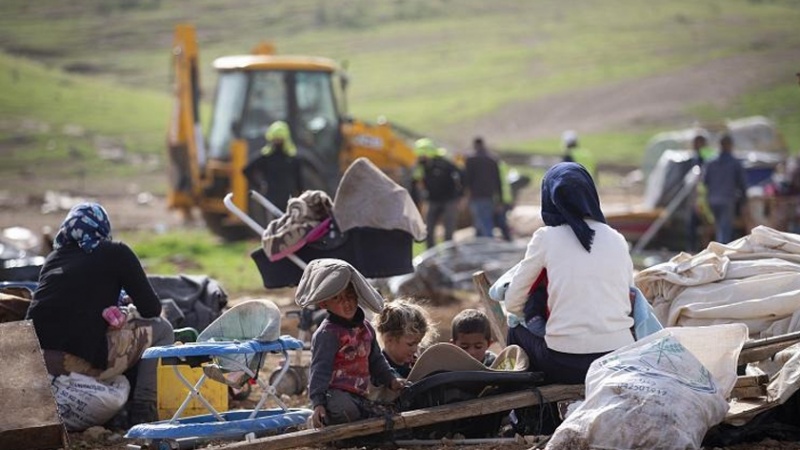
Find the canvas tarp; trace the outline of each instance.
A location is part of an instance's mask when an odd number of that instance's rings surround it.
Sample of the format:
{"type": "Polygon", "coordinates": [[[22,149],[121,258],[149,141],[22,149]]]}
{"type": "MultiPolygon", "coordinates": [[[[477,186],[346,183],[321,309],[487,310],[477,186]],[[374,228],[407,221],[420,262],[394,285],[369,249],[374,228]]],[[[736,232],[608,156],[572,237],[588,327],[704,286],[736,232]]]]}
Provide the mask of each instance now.
{"type": "Polygon", "coordinates": [[[751,338],[771,337],[800,330],[800,235],[782,232],[763,226],[757,226],[749,235],[725,245],[713,242],[703,251],[693,256],[682,252],[669,261],[644,270],[636,275],[635,282],[652,304],[659,319],[664,326],[699,326],[738,322],[748,325],[751,338]]]}

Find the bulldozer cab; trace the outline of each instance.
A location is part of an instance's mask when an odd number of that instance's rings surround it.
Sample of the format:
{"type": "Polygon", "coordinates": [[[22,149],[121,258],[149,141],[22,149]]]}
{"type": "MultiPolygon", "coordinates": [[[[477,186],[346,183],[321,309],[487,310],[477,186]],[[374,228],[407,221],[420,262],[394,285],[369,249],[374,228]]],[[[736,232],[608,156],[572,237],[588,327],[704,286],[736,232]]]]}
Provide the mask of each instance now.
{"type": "Polygon", "coordinates": [[[341,119],[343,112],[340,100],[341,79],[334,64],[316,57],[314,62],[302,57],[247,56],[219,58],[215,63],[219,76],[208,140],[209,160],[227,161],[231,159],[231,142],[237,138],[247,142],[247,162],[257,158],[266,144],[265,131],[275,121],[284,121],[289,125],[302,167],[303,185],[309,189],[317,189],[333,192],[338,182],[339,172],[339,154],[342,147],[341,119]]]}
{"type": "MultiPolygon", "coordinates": [[[[366,157],[396,181],[407,180],[416,158],[412,149],[387,121],[371,124],[346,117],[345,89],[346,75],[332,59],[308,56],[275,55],[273,46],[262,44],[251,54],[216,58],[213,64],[218,76],[210,127],[204,137],[200,119],[199,54],[194,27],[187,24],[177,25],[172,50],[175,101],[167,136],[170,186],[168,205],[190,217],[194,207],[198,208],[211,231],[227,240],[248,237],[251,231],[225,208],[223,197],[232,192],[234,205],[246,213],[251,213],[249,191],[255,187],[244,173],[249,164],[259,158],[266,143],[265,132],[274,121],[283,121],[288,124],[296,149],[302,190],[322,190],[333,196],[345,168],[360,157],[366,157]]],[[[258,184],[269,189],[270,177],[261,177],[258,184]]]]}

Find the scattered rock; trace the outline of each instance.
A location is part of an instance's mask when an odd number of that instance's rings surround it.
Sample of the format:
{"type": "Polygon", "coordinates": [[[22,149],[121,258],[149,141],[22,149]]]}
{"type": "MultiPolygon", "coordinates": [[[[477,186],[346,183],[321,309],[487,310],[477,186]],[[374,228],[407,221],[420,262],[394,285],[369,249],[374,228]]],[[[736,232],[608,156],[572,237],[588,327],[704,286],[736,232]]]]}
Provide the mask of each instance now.
{"type": "Polygon", "coordinates": [[[83,432],[83,436],[85,439],[97,441],[98,440],[104,439],[106,435],[110,435],[112,432],[106,429],[101,426],[94,426],[89,428],[83,432]]]}

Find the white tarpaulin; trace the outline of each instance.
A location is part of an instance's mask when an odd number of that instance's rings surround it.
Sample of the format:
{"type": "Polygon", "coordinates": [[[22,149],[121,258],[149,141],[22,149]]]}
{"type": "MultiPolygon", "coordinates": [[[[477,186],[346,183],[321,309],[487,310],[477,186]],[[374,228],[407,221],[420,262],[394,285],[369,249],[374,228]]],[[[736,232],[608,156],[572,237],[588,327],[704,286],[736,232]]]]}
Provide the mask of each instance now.
{"type": "Polygon", "coordinates": [[[694,256],[682,253],[663,263],[641,271],[635,278],[635,283],[652,303],[657,316],[664,326],[699,326],[738,322],[748,325],[751,338],[771,337],[800,330],[800,235],[782,232],[763,226],[757,226],[749,235],[725,245],[713,242],[703,251],[694,256]]]}

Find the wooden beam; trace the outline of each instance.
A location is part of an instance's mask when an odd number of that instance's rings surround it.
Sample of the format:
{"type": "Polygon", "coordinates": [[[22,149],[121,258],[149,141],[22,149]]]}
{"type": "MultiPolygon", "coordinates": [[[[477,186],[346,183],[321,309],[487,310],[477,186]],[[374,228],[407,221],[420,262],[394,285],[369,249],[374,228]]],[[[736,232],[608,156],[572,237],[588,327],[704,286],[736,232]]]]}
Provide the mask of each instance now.
{"type": "Polygon", "coordinates": [[[747,341],[743,346],[739,357],[738,364],[741,365],[770,358],[776,353],[790,346],[800,342],[800,332],[794,332],[766,338],[747,341]]]}
{"type": "Polygon", "coordinates": [[[490,323],[496,342],[503,348],[507,347],[506,337],[508,332],[508,328],[505,315],[499,302],[492,300],[489,295],[490,283],[484,271],[479,271],[474,273],[472,277],[474,285],[478,293],[481,304],[484,308],[489,319],[490,323]]]}
{"type": "Polygon", "coordinates": [[[769,377],[766,375],[753,375],[749,376],[740,376],[739,375],[729,397],[739,399],[749,399],[764,396],[766,395],[766,386],[769,381],[769,377]]]}
{"type": "Polygon", "coordinates": [[[752,387],[766,385],[769,381],[769,376],[765,374],[760,375],[745,375],[737,377],[734,387],[736,388],[745,387],[752,387]]]}
{"type": "MultiPolygon", "coordinates": [[[[238,443],[227,444],[222,447],[208,447],[214,449],[278,450],[309,446],[343,439],[380,433],[386,429],[388,424],[391,429],[405,429],[466,418],[480,416],[539,404],[539,397],[533,390],[528,390],[476,399],[467,401],[404,412],[387,419],[381,418],[368,419],[350,423],[329,426],[321,429],[310,429],[238,443]]],[[[542,398],[549,402],[583,398],[584,385],[548,385],[539,388],[542,398]]]]}

